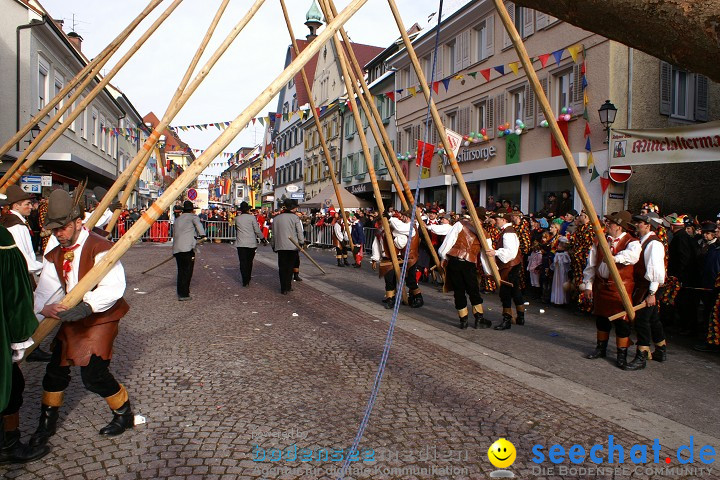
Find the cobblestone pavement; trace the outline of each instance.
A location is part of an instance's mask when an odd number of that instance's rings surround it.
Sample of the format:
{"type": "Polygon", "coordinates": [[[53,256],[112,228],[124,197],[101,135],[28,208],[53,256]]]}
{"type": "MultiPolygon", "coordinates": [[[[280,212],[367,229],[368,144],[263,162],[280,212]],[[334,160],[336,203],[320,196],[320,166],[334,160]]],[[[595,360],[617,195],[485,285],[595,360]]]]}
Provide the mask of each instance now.
{"type": "MultiPolygon", "coordinates": [[[[387,323],[352,305],[352,296],[364,294],[362,285],[340,300],[302,281],[289,296],[280,295],[276,269],[267,266],[275,257],[261,250],[249,288],[240,287],[235,249],[227,245],[203,245],[195,266],[191,302],[177,302],[174,288],[175,270],[172,262],[145,276],[139,273],[171,254],[167,246],[143,244],[135,247],[124,258],[131,311],[121,323],[111,369],[128,389],[136,413],[147,417],[147,423],[117,438],[104,439],[96,433],[111,417],[103,400],[84,390],[76,370],[62,409],[58,433],[51,439],[52,452],[42,460],[23,466],[0,467],[0,473],[12,479],[261,478],[334,478],[333,471],[341,462],[316,457],[321,450],[348,450],[361,419],[383,347],[387,323]],[[314,451],[313,462],[292,461],[294,448],[314,451]]],[[[609,434],[628,456],[632,444],[652,445],[652,440],[562,400],[562,393],[552,395],[517,380],[512,366],[504,374],[400,328],[396,334],[383,385],[360,449],[366,457],[374,454],[374,462],[358,462],[347,478],[399,478],[486,479],[495,468],[487,461],[487,448],[501,436],[511,441],[519,452],[511,470],[521,478],[720,478],[717,472],[698,471],[699,463],[691,464],[694,470],[653,473],[646,468],[682,468],[668,448],[663,447],[659,462],[638,467],[632,463],[598,466],[587,460],[577,466],[567,461],[541,472],[531,460],[534,444],[562,446],[603,444],[606,454],[609,434]],[[668,455],[674,458],[668,466],[662,461],[668,455]]],[[[43,365],[24,364],[27,385],[21,427],[26,439],[37,423],[43,365]]],[[[356,274],[347,269],[330,273],[339,279],[356,274]]]]}

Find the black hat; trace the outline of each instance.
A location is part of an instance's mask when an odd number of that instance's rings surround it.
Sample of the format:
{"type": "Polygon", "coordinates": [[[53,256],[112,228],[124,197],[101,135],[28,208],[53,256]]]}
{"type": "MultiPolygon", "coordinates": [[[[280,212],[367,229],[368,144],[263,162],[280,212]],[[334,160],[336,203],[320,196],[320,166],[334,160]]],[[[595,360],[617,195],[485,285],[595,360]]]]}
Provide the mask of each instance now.
{"type": "Polygon", "coordinates": [[[718,228],[716,222],[707,221],[702,223],[702,233],[714,233],[717,228],[718,228]]]}
{"type": "Polygon", "coordinates": [[[82,218],[84,215],[83,209],[79,204],[79,197],[82,197],[82,192],[76,190],[74,198],[66,190],[58,189],[51,193],[48,200],[48,206],[47,219],[43,228],[49,229],[60,228],[66,225],[70,222],[78,218],[82,218]]]}
{"type": "Polygon", "coordinates": [[[619,212],[614,212],[609,215],[605,215],[605,218],[609,220],[612,223],[616,224],[625,229],[634,229],[634,225],[631,223],[632,219],[632,214],[628,211],[621,211],[619,212]]]}
{"type": "Polygon", "coordinates": [[[195,208],[195,207],[192,201],[188,200],[187,200],[183,202],[183,207],[182,209],[184,213],[194,212],[195,208]]]}
{"type": "Polygon", "coordinates": [[[567,212],[567,213],[573,216],[573,217],[577,217],[578,215],[578,214],[577,210],[573,209],[572,209],[567,212]]]}
{"type": "Polygon", "coordinates": [[[7,205],[11,205],[15,203],[34,198],[33,194],[25,192],[19,185],[12,185],[7,189],[6,194],[7,198],[6,203],[7,205]]]}
{"type": "Polygon", "coordinates": [[[104,197],[107,193],[107,190],[102,187],[98,186],[93,189],[93,196],[94,198],[98,203],[101,202],[104,197]]]}
{"type": "Polygon", "coordinates": [[[511,215],[510,213],[500,211],[498,212],[493,212],[490,216],[490,217],[495,219],[500,218],[507,220],[509,220],[511,215]]]}
{"type": "Polygon", "coordinates": [[[295,200],[291,199],[285,199],[283,202],[283,208],[284,208],[289,211],[294,209],[297,208],[297,203],[295,200]]]}
{"type": "Polygon", "coordinates": [[[249,204],[245,201],[244,201],[240,204],[239,208],[241,212],[248,212],[251,208],[249,204]]]}

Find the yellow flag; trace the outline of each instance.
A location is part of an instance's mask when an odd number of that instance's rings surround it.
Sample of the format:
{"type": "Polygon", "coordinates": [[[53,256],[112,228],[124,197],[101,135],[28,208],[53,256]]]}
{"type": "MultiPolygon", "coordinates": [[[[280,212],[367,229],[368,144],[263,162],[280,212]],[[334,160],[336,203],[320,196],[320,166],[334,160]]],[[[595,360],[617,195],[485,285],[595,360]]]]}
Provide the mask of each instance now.
{"type": "Polygon", "coordinates": [[[594,164],[594,159],[592,153],[593,152],[588,152],[587,162],[587,166],[591,168],[594,164]]]}
{"type": "Polygon", "coordinates": [[[573,62],[577,63],[578,55],[580,51],[581,47],[579,44],[577,44],[567,48],[573,60],[573,62]]]}
{"type": "Polygon", "coordinates": [[[587,106],[589,102],[587,92],[586,90],[583,95],[583,103],[586,107],[587,106]]]}
{"type": "Polygon", "coordinates": [[[515,75],[518,75],[518,62],[512,62],[508,64],[509,68],[512,70],[515,75]]]}
{"type": "Polygon", "coordinates": [[[408,90],[410,94],[410,95],[414,97],[416,95],[417,91],[416,87],[409,87],[408,90]]]}

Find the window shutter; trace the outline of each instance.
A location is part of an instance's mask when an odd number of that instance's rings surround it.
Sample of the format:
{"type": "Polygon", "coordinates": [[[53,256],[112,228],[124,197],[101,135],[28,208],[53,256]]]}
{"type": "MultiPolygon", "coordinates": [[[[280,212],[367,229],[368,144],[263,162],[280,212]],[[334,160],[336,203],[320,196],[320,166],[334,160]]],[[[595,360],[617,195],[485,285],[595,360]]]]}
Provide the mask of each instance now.
{"type": "Polygon", "coordinates": [[[496,126],[494,114],[495,110],[494,105],[494,101],[489,98],[486,101],[486,122],[485,120],[487,136],[491,139],[495,137],[496,126]]]}
{"type": "MultiPolygon", "coordinates": [[[[509,14],[511,20],[514,24],[515,10],[515,4],[512,2],[505,2],[505,6],[509,14]]],[[[505,29],[503,29],[503,48],[511,47],[512,43],[511,38],[505,29]]]]}
{"type": "Polygon", "coordinates": [[[548,15],[542,12],[538,11],[536,11],[535,23],[536,25],[536,30],[540,30],[548,25],[548,15]]]}
{"type": "Polygon", "coordinates": [[[397,144],[399,145],[403,145],[402,140],[403,133],[399,128],[396,134],[397,140],[397,144]]]}
{"type": "Polygon", "coordinates": [[[534,10],[526,7],[524,7],[523,13],[524,17],[523,18],[524,22],[523,29],[523,38],[526,38],[533,34],[534,32],[535,23],[534,10]]]}
{"type": "MultiPolygon", "coordinates": [[[[549,90],[549,78],[546,74],[545,76],[539,79],[539,82],[543,91],[547,98],[549,90]]],[[[539,101],[536,102],[537,121],[538,126],[542,121],[546,119],[541,107],[539,101]]]]}
{"type": "Polygon", "coordinates": [[[669,63],[660,61],[660,113],[663,115],[670,115],[672,111],[671,101],[672,103],[672,67],[669,63]]]}
{"type": "MultiPolygon", "coordinates": [[[[444,73],[443,75],[444,67],[444,57],[443,53],[445,48],[441,46],[437,50],[437,55],[435,71],[436,79],[440,79],[444,78],[444,73]]],[[[451,59],[448,61],[452,62],[455,60],[451,59]]],[[[430,83],[430,78],[426,80],[430,83]]]]}
{"type": "Polygon", "coordinates": [[[695,77],[695,121],[708,121],[708,79],[705,75],[696,74],[695,77]]]}
{"type": "Polygon", "coordinates": [[[582,79],[581,66],[576,63],[573,67],[573,95],[570,101],[574,114],[575,115],[581,115],[584,109],[583,100],[582,79]]]}
{"type": "Polygon", "coordinates": [[[495,111],[496,117],[495,125],[498,126],[506,122],[505,117],[505,93],[496,96],[494,100],[495,102],[495,111]]]}
{"type": "Polygon", "coordinates": [[[527,129],[532,129],[535,125],[535,96],[534,91],[530,85],[526,83],[525,88],[525,103],[524,122],[527,129]]]}
{"type": "Polygon", "coordinates": [[[462,57],[461,68],[463,69],[468,67],[471,63],[470,58],[470,51],[471,41],[470,30],[466,30],[461,34],[462,40],[462,57]]]}
{"type": "Polygon", "coordinates": [[[490,57],[494,54],[494,15],[491,15],[485,19],[486,25],[486,38],[485,51],[482,56],[483,59],[490,57]]]}
{"type": "Polygon", "coordinates": [[[469,134],[469,132],[473,129],[472,122],[472,117],[473,107],[466,107],[467,108],[463,109],[464,112],[465,120],[463,134],[469,134]]]}
{"type": "MultiPolygon", "coordinates": [[[[462,68],[462,64],[463,58],[462,54],[463,44],[463,35],[461,34],[456,36],[455,40],[454,51],[454,65],[453,72],[459,72],[462,68]]],[[[437,77],[438,80],[443,77],[437,77]]]]}

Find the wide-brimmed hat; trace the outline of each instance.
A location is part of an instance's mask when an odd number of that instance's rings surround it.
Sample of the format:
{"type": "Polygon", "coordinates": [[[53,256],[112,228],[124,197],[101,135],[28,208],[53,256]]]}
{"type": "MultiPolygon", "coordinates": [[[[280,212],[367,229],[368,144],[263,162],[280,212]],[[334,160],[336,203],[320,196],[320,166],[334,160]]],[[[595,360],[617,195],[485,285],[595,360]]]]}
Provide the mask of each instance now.
{"type": "Polygon", "coordinates": [[[479,219],[482,221],[486,220],[488,212],[486,208],[483,206],[478,206],[480,207],[476,207],[476,215],[477,213],[479,219]]]}
{"type": "Polygon", "coordinates": [[[633,224],[635,224],[638,222],[644,222],[649,224],[654,227],[657,227],[663,225],[663,220],[658,214],[653,211],[649,211],[648,214],[644,215],[641,214],[632,216],[633,224]]]}
{"type": "Polygon", "coordinates": [[[503,212],[502,211],[498,212],[493,212],[490,216],[490,218],[494,218],[495,219],[499,218],[507,220],[509,220],[512,214],[507,212],[503,212]]]}
{"type": "Polygon", "coordinates": [[[716,222],[707,221],[703,222],[701,227],[702,233],[714,233],[717,228],[718,228],[716,222]]]}
{"type": "Polygon", "coordinates": [[[11,185],[6,191],[6,198],[7,196],[6,204],[11,205],[15,203],[34,198],[33,194],[26,192],[18,185],[11,185]]]}
{"type": "Polygon", "coordinates": [[[52,192],[48,199],[48,208],[46,220],[43,228],[48,229],[61,228],[75,219],[84,217],[84,212],[78,197],[82,197],[82,192],[76,190],[73,197],[66,190],[59,189],[52,192]]]}
{"type": "Polygon", "coordinates": [[[183,202],[183,207],[182,209],[184,213],[188,213],[193,212],[196,208],[192,201],[188,200],[187,200],[183,202]]]}
{"type": "Polygon", "coordinates": [[[605,217],[608,221],[617,225],[625,229],[634,229],[634,225],[632,223],[632,214],[628,211],[621,211],[619,212],[614,212],[609,215],[605,215],[605,217]]]}
{"type": "Polygon", "coordinates": [[[96,186],[93,190],[93,198],[99,203],[104,197],[107,193],[106,189],[102,187],[96,186]]]}

